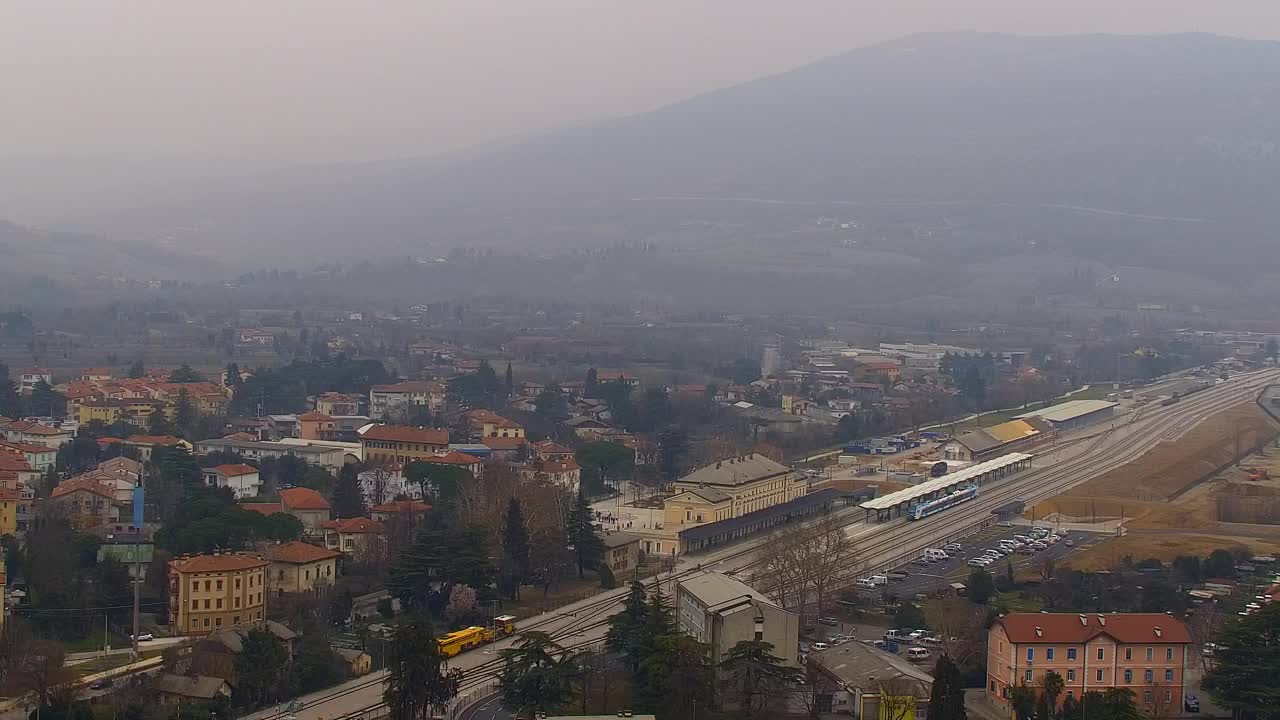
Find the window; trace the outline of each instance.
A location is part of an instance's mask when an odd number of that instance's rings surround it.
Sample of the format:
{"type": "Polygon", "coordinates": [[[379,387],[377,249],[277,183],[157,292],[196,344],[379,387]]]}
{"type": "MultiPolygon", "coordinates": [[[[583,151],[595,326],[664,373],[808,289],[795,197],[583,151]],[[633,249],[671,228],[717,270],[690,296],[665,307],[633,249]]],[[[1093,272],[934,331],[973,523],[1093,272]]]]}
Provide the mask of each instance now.
{"type": "Polygon", "coordinates": [[[240,591],[241,587],[241,579],[237,577],[235,581],[235,589],[240,591]]]}
{"type": "Polygon", "coordinates": [[[1074,682],[1076,675],[1076,671],[1073,669],[1068,669],[1066,678],[1068,682],[1074,682]]]}
{"type": "Polygon", "coordinates": [[[304,579],[308,581],[310,580],[310,570],[306,570],[305,573],[305,577],[304,579]]]}
{"type": "Polygon", "coordinates": [[[1164,702],[1167,703],[1171,702],[1171,690],[1164,690],[1164,702]]]}
{"type": "Polygon", "coordinates": [[[1069,699],[1073,699],[1074,695],[1073,691],[1068,690],[1066,693],[1066,697],[1069,699]]]}
{"type": "Polygon", "coordinates": [[[207,592],[211,591],[211,585],[212,585],[211,581],[207,580],[205,581],[204,582],[204,590],[207,592]]]}
{"type": "Polygon", "coordinates": [[[216,617],[214,623],[215,627],[221,627],[222,623],[222,618],[220,617],[216,617]]]}
{"type": "Polygon", "coordinates": [[[1048,662],[1054,660],[1054,655],[1055,651],[1054,648],[1047,648],[1045,652],[1045,658],[1048,662]]]}
{"type": "Polygon", "coordinates": [[[1125,669],[1123,675],[1125,684],[1132,684],[1132,670],[1125,669]]]}
{"type": "Polygon", "coordinates": [[[219,597],[216,601],[216,609],[222,609],[223,605],[223,599],[219,597]]]}
{"type": "Polygon", "coordinates": [[[690,520],[692,516],[692,512],[690,510],[686,510],[686,520],[690,520]]]}
{"type": "Polygon", "coordinates": [[[1145,690],[1143,694],[1143,702],[1149,704],[1152,702],[1152,692],[1149,690],[1145,690]]]}
{"type": "Polygon", "coordinates": [[[1171,669],[1165,669],[1165,682],[1172,682],[1174,679],[1174,671],[1171,669]]]}
{"type": "Polygon", "coordinates": [[[241,603],[241,598],[237,596],[237,597],[234,598],[234,607],[239,608],[241,603]]]}
{"type": "Polygon", "coordinates": [[[219,579],[216,583],[216,590],[221,591],[223,590],[223,581],[219,579]]]}
{"type": "Polygon", "coordinates": [[[1027,661],[1030,662],[1034,660],[1034,648],[1027,648],[1026,657],[1027,661]]]}
{"type": "Polygon", "coordinates": [[[996,689],[996,685],[994,681],[990,681],[989,684],[989,690],[994,693],[996,689]]]}
{"type": "Polygon", "coordinates": [[[191,621],[191,625],[193,628],[198,627],[198,620],[193,618],[191,621]]]}
{"type": "Polygon", "coordinates": [[[285,571],[282,569],[277,571],[278,579],[278,580],[283,581],[285,578],[285,571]]]}
{"type": "Polygon", "coordinates": [[[1173,647],[1166,648],[1166,661],[1173,661],[1173,649],[1173,647]]]}
{"type": "Polygon", "coordinates": [[[1153,648],[1147,647],[1145,651],[1146,660],[1149,662],[1153,660],[1153,648]]]}
{"type": "Polygon", "coordinates": [[[1069,661],[1073,661],[1077,659],[1077,650],[1074,648],[1067,648],[1067,658],[1069,661]]]}
{"type": "Polygon", "coordinates": [[[1025,681],[1030,684],[1033,680],[1033,672],[1030,668],[1025,671],[1025,681]]]}
{"type": "Polygon", "coordinates": [[[1153,672],[1150,668],[1144,671],[1144,682],[1149,683],[1153,682],[1153,672]]]}
{"type": "Polygon", "coordinates": [[[1104,648],[1100,647],[1097,650],[1097,660],[1104,660],[1104,648]]]}
{"type": "Polygon", "coordinates": [[[199,588],[199,582],[197,581],[193,581],[192,584],[192,592],[198,592],[199,588]]]}
{"type": "Polygon", "coordinates": [[[233,623],[235,624],[239,624],[240,622],[240,617],[241,616],[237,615],[233,617],[233,623]]]}
{"type": "Polygon", "coordinates": [[[1132,648],[1125,648],[1125,661],[1132,660],[1132,648]]]}
{"type": "Polygon", "coordinates": [[[197,600],[192,600],[192,610],[198,610],[199,608],[199,601],[197,600]]]}
{"type": "Polygon", "coordinates": [[[210,626],[210,619],[208,618],[204,618],[203,622],[203,626],[206,627],[206,628],[210,626]]]}
{"type": "Polygon", "coordinates": [[[202,602],[204,603],[203,607],[207,610],[210,609],[210,599],[206,599],[202,602]]]}
{"type": "Polygon", "coordinates": [[[1101,683],[1104,681],[1104,671],[1100,669],[1096,671],[1096,682],[1101,683]]]}

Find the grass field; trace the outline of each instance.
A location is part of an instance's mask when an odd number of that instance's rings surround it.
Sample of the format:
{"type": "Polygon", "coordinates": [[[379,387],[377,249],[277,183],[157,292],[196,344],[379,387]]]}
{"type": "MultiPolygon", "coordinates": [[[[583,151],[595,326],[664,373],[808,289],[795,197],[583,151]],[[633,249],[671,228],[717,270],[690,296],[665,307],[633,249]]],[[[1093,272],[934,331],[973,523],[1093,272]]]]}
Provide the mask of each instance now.
{"type": "Polygon", "coordinates": [[[1069,557],[1062,565],[1081,571],[1092,571],[1112,569],[1121,566],[1123,558],[1130,557],[1136,561],[1154,557],[1166,563],[1181,555],[1206,556],[1214,550],[1220,548],[1232,551],[1239,549],[1255,552],[1269,552],[1274,550],[1274,543],[1270,543],[1235,537],[1193,534],[1139,534],[1135,533],[1090,546],[1069,557]]]}

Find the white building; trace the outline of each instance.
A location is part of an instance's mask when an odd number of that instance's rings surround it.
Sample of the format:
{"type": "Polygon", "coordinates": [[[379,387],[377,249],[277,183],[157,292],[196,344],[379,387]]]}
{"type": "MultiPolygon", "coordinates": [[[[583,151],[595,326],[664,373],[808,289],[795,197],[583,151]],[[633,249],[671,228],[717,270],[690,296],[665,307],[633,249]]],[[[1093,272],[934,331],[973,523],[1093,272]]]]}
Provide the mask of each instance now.
{"type": "Polygon", "coordinates": [[[206,484],[221,488],[226,487],[232,489],[236,500],[259,497],[261,489],[261,482],[258,469],[246,464],[227,464],[203,469],[202,473],[206,484]]]}

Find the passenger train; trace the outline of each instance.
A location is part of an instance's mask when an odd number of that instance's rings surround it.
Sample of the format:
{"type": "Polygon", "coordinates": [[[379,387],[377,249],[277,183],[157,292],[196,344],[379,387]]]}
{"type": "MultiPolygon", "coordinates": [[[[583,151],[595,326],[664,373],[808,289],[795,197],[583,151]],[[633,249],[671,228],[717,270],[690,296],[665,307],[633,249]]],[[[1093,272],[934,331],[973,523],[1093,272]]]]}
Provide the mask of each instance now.
{"type": "Polygon", "coordinates": [[[907,511],[907,519],[912,520],[919,520],[976,498],[978,494],[978,487],[974,485],[969,485],[960,488],[948,494],[933,500],[911,505],[907,511]]]}

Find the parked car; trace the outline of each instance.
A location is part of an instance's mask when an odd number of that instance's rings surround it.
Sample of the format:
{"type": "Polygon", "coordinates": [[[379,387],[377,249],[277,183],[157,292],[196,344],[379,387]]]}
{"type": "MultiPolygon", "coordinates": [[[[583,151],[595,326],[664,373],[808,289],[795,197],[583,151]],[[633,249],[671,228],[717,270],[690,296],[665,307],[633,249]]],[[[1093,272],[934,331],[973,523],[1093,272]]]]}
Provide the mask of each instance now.
{"type": "Polygon", "coordinates": [[[96,680],[89,685],[90,689],[96,690],[100,690],[112,687],[113,683],[110,678],[101,678],[96,680]]]}
{"type": "Polygon", "coordinates": [[[1068,537],[1065,541],[1066,546],[1071,547],[1075,546],[1075,541],[1072,539],[1068,537]]]}
{"type": "Polygon", "coordinates": [[[1030,546],[1026,546],[1019,548],[1016,552],[1021,555],[1030,555],[1034,554],[1035,550],[1030,546]]]}
{"type": "Polygon", "coordinates": [[[834,645],[838,645],[846,643],[853,639],[849,636],[844,634],[838,634],[829,638],[830,644],[834,645]]]}
{"type": "Polygon", "coordinates": [[[1188,694],[1184,700],[1184,711],[1197,713],[1200,712],[1200,702],[1197,695],[1193,694],[1188,694]]]}
{"type": "Polygon", "coordinates": [[[949,553],[954,552],[958,552],[962,550],[963,546],[958,543],[949,543],[942,548],[949,553]]]}
{"type": "Polygon", "coordinates": [[[830,617],[818,617],[818,623],[823,625],[830,626],[837,626],[841,623],[838,619],[830,617]]]}
{"type": "Polygon", "coordinates": [[[891,581],[898,581],[905,580],[909,575],[908,571],[902,570],[898,570],[893,572],[888,573],[888,576],[891,581]]]}
{"type": "MultiPolygon", "coordinates": [[[[154,635],[151,633],[141,633],[137,638],[139,642],[143,642],[150,641],[154,640],[154,635]]],[[[130,635],[130,640],[132,640],[134,636],[130,635]]]]}
{"type": "Polygon", "coordinates": [[[854,581],[854,586],[863,589],[875,589],[876,585],[870,580],[866,578],[860,578],[854,581]]]}
{"type": "Polygon", "coordinates": [[[826,643],[822,642],[815,642],[810,645],[810,650],[814,652],[818,652],[823,651],[829,649],[830,645],[826,643]]]}
{"type": "Polygon", "coordinates": [[[914,662],[918,662],[926,660],[930,657],[931,653],[927,648],[921,647],[912,647],[907,650],[906,658],[914,662]]]}
{"type": "Polygon", "coordinates": [[[907,636],[909,640],[919,640],[924,637],[928,635],[928,631],[922,629],[918,629],[911,632],[907,636]]]}
{"type": "Polygon", "coordinates": [[[1030,542],[1031,538],[1026,535],[1018,534],[1014,535],[1013,539],[1019,542],[1025,543],[1030,542]]]}
{"type": "Polygon", "coordinates": [[[978,568],[986,567],[991,561],[979,558],[975,558],[967,561],[967,565],[971,567],[978,568]]]}

